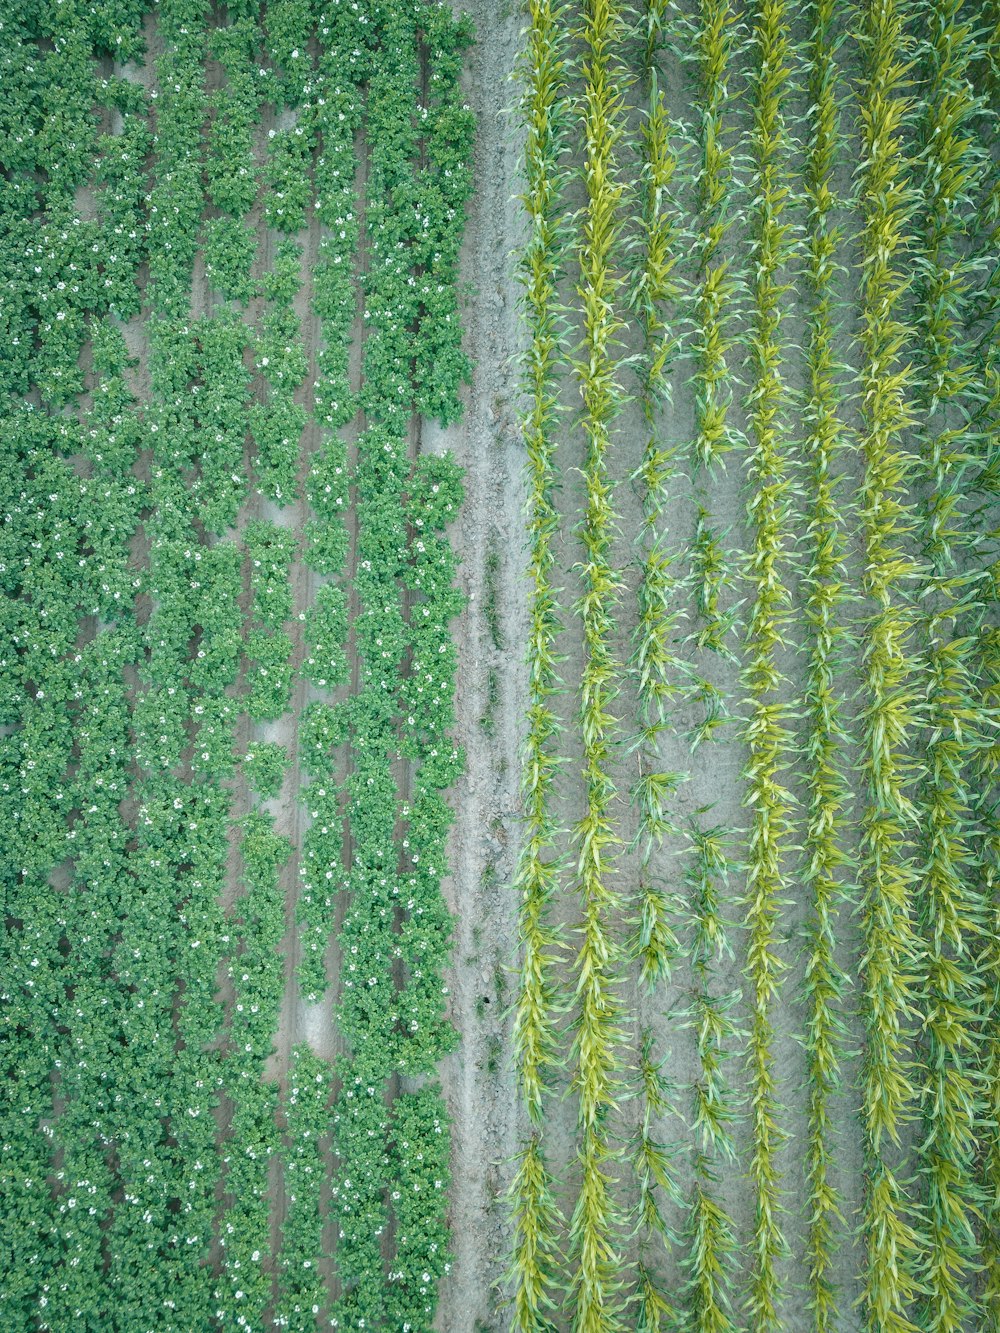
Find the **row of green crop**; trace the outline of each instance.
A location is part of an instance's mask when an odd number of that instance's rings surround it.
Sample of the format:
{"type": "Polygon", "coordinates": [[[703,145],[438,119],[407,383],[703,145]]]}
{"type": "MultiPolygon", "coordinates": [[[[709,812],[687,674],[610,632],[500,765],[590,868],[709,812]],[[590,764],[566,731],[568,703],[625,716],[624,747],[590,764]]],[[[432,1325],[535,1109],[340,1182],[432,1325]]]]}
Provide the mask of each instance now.
{"type": "Polygon", "coordinates": [[[586,192],[577,254],[582,340],[570,366],[582,399],[581,426],[586,440],[583,467],[585,498],[579,532],[584,552],[580,570],[582,594],[577,605],[584,641],[579,720],[582,740],[583,814],[571,833],[576,862],[573,886],[580,900],[579,948],[573,961],[574,1035],[569,1057],[577,1109],[579,1188],[569,1225],[569,1302],[576,1328],[621,1327],[623,1287],[618,1272],[623,1240],[623,1223],[614,1202],[612,1115],[621,1091],[624,1038],[616,986],[623,952],[615,927],[623,903],[617,887],[616,866],[621,839],[615,825],[611,751],[619,736],[618,720],[612,713],[620,670],[614,644],[615,611],[620,588],[610,559],[615,523],[610,471],[613,426],[621,405],[617,341],[623,324],[615,303],[623,281],[615,266],[615,244],[620,227],[622,186],[616,154],[624,129],[619,48],[626,18],[614,0],[595,0],[584,6],[580,31],[583,87],[580,112],[586,192]]]}
{"type": "Polygon", "coordinates": [[[904,447],[903,433],[912,423],[912,372],[901,353],[906,337],[902,306],[906,283],[901,264],[909,204],[905,191],[902,133],[909,49],[901,6],[893,4],[865,10],[866,84],[862,105],[862,260],[859,340],[864,471],[859,510],[866,546],[864,591],[872,610],[864,627],[863,678],[866,695],[861,766],[865,784],[859,875],[865,953],[863,975],[865,1040],[862,1107],[866,1172],[864,1214],[866,1265],[863,1288],[866,1326],[895,1331],[909,1326],[904,1312],[917,1291],[914,1269],[916,1234],[904,1211],[902,1178],[891,1154],[913,1095],[905,1033],[916,954],[912,904],[914,880],[906,739],[916,720],[909,645],[913,619],[904,595],[917,570],[903,538],[913,522],[907,484],[913,462],[904,447]]]}
{"type": "Polygon", "coordinates": [[[751,814],[746,838],[747,972],[752,992],[749,1061],[752,1150],[750,1172],[755,1198],[753,1260],[748,1309],[752,1329],[778,1329],[782,1284],[778,1266],[788,1249],[781,1222],[781,1144],[787,1133],[778,1125],[781,1108],[775,1069],[775,1006],[784,965],[778,946],[778,919],[791,885],[786,867],[791,832],[791,797],[786,778],[792,741],[786,676],[780,662],[791,600],[789,570],[789,393],[781,366],[788,348],[781,327],[786,312],[791,228],[787,213],[789,166],[788,103],[790,17],[781,0],[763,0],[755,15],[751,41],[757,55],[749,82],[753,110],[754,234],[750,248],[752,316],[748,337],[750,389],[746,404],[748,432],[753,444],[747,470],[750,495],[746,509],[753,536],[746,575],[753,597],[746,624],[744,655],[749,718],[744,737],[749,755],[744,775],[751,814]]]}
{"type": "MultiPolygon", "coordinates": [[[[639,982],[657,1006],[669,978],[678,943],[670,898],[655,870],[655,860],[666,839],[677,831],[672,803],[684,775],[664,769],[657,739],[670,726],[687,674],[674,646],[682,617],[681,578],[665,511],[677,473],[676,451],[659,430],[659,416],[673,396],[670,372],[679,345],[673,323],[677,307],[678,220],[671,189],[678,164],[672,139],[668,103],[656,61],[666,37],[667,4],[654,0],[647,6],[642,30],[645,42],[641,71],[647,114],[641,138],[640,266],[630,276],[629,301],[642,332],[643,352],[639,375],[645,443],[638,475],[642,482],[643,548],[633,666],[637,681],[638,735],[636,739],[639,773],[630,796],[637,813],[638,870],[636,925],[628,953],[638,958],[639,982]]],[[[658,1254],[673,1241],[666,1205],[676,1200],[678,1185],[660,1125],[670,1103],[660,1044],[650,1024],[643,1026],[639,1053],[640,1117],[633,1151],[638,1187],[636,1221],[639,1237],[637,1326],[653,1330],[677,1318],[677,1302],[658,1277],[658,1254]]]]}
{"type": "MultiPolygon", "coordinates": [[[[126,972],[133,968],[130,885],[138,881],[157,923],[157,891],[136,861],[120,808],[131,790],[128,676],[143,657],[142,637],[131,615],[137,584],[127,556],[146,490],[130,472],[143,438],[127,383],[129,357],[115,320],[138,309],[134,269],[142,250],[143,166],[149,140],[140,93],[121,79],[99,79],[92,45],[118,37],[124,54],[137,51],[135,15],[110,6],[98,17],[71,6],[66,33],[32,8],[19,13],[10,33],[9,110],[16,168],[3,202],[5,309],[11,346],[4,409],[8,483],[4,679],[4,792],[19,808],[7,813],[3,871],[11,993],[5,997],[5,1129],[4,1212],[15,1247],[3,1291],[4,1321],[12,1327],[99,1327],[107,1309],[96,1276],[108,1261],[112,1287],[149,1240],[145,1220],[126,1205],[108,1226],[123,1178],[134,1190],[135,1166],[127,1147],[130,1130],[161,1121],[144,1094],[164,1002],[153,991],[148,1012],[131,1004],[126,972]],[[97,159],[93,216],[81,216],[75,194],[90,178],[97,159]],[[105,136],[92,110],[95,103],[120,120],[121,136],[105,136]],[[77,416],[64,410],[86,384],[90,404],[77,416]],[[94,339],[86,380],[79,355],[86,339],[94,339]],[[107,1145],[121,1141],[120,1161],[112,1159],[107,1145]],[[121,1052],[135,1046],[127,1076],[121,1052]],[[39,38],[53,39],[33,61],[39,38]]],[[[164,939],[176,940],[179,925],[164,912],[164,939]]]]}
{"type": "MultiPolygon", "coordinates": [[[[215,994],[219,969],[224,966],[226,922],[221,900],[232,798],[219,782],[233,771],[232,748],[238,704],[229,696],[239,676],[242,651],[242,559],[235,543],[216,537],[234,524],[247,492],[242,463],[249,381],[243,362],[244,334],[230,310],[192,314],[192,294],[201,216],[209,184],[199,162],[207,102],[204,71],[208,27],[202,6],[181,1],[161,9],[159,24],[165,48],[154,64],[160,91],[153,115],[155,161],[149,204],[148,367],[151,390],[142,415],[151,453],[150,512],[143,525],[150,552],[146,583],[151,605],[145,632],[148,654],[141,673],[135,714],[145,719],[147,746],[137,745],[140,806],[149,840],[146,862],[160,881],[165,909],[177,915],[179,964],[168,951],[158,960],[165,1029],[181,1041],[160,1040],[159,1055],[148,1075],[150,1094],[166,1108],[168,1133],[155,1121],[136,1144],[149,1164],[145,1178],[129,1189],[157,1226],[157,1270],[151,1281],[135,1253],[122,1273],[126,1322],[150,1321],[158,1304],[169,1301],[166,1327],[176,1327],[187,1317],[209,1321],[218,1305],[209,1272],[203,1267],[215,1230],[216,1193],[224,1174],[215,1121],[223,1084],[218,1055],[210,1049],[224,1018],[215,994]],[[199,1257],[183,1287],[172,1275],[180,1252],[199,1257]],[[178,1197],[184,1232],[164,1226],[178,1197]],[[178,1180],[157,1198],[158,1180],[170,1171],[178,1180]],[[178,976],[183,1000],[172,1014],[178,976]]],[[[136,994],[144,994],[149,982],[139,974],[136,994]]]]}
{"type": "MultiPolygon", "coordinates": [[[[980,1155],[980,1173],[984,1194],[984,1298],[988,1327],[995,1327],[1000,1317],[1000,1137],[1000,1036],[995,1026],[984,1034],[983,1068],[985,1085],[984,1114],[991,1127],[980,1155]]],[[[996,449],[1000,419],[1000,270],[992,264],[977,321],[979,340],[976,362],[981,378],[981,401],[973,419],[981,435],[974,493],[985,503],[997,494],[998,460],[996,449]]],[[[1000,889],[996,871],[1000,846],[1000,809],[994,795],[1000,755],[995,734],[978,753],[975,771],[980,793],[977,803],[978,824],[982,832],[981,881],[985,902],[984,953],[987,1001],[1000,1005],[1000,951],[996,947],[1000,934],[1000,889]]],[[[976,675],[981,701],[994,709],[1000,701],[1000,634],[993,620],[981,628],[976,675]]],[[[994,3],[987,10],[981,74],[986,91],[986,105],[995,107],[1000,90],[1000,11],[994,3]]],[[[986,240],[985,255],[996,254],[1000,232],[1000,180],[995,179],[980,201],[981,224],[986,240]]],[[[989,554],[984,602],[996,608],[998,586],[997,543],[1000,525],[993,524],[988,528],[989,554]]],[[[995,122],[987,127],[983,139],[997,149],[997,129],[995,122]]]]}
{"type": "Polygon", "coordinates": [[[421,356],[432,346],[458,351],[454,259],[466,189],[469,119],[454,107],[465,29],[442,12],[417,5],[385,9],[380,46],[371,58],[364,117],[370,144],[365,202],[368,261],[362,284],[364,334],[361,403],[365,417],[351,477],[358,525],[355,555],[353,641],[359,664],[358,686],[332,723],[348,744],[348,904],[337,939],[343,968],[337,1023],[350,1048],[339,1064],[341,1087],[335,1106],[337,1257],[344,1288],[336,1313],[344,1326],[426,1327],[436,1306],[438,1281],[448,1267],[448,1237],[444,1214],[449,1141],[444,1103],[434,1087],[389,1096],[398,1075],[430,1075],[453,1042],[443,975],[451,922],[440,891],[450,813],[439,795],[461,769],[450,735],[455,663],[449,623],[461,604],[454,589],[454,557],[441,531],[457,510],[462,486],[450,460],[411,457],[411,412],[433,391],[435,411],[447,419],[458,413],[458,377],[442,376],[432,391],[421,356]],[[430,74],[426,104],[421,101],[418,72],[420,33],[427,41],[430,74]],[[383,1235],[392,1226],[392,1263],[383,1267],[383,1235]]]}
{"type": "Polygon", "coordinates": [[[980,967],[986,907],[974,854],[975,760],[984,738],[973,665],[983,581],[969,579],[966,552],[978,542],[961,492],[975,453],[975,439],[962,417],[978,372],[970,349],[968,296],[976,281],[973,197],[983,189],[984,153],[969,134],[978,107],[969,74],[975,51],[972,24],[959,6],[944,0],[933,7],[930,31],[918,54],[926,88],[921,139],[925,145],[916,214],[922,268],[915,284],[918,342],[916,353],[917,458],[925,481],[917,520],[926,567],[918,632],[925,675],[925,722],[930,734],[915,800],[922,835],[918,844],[923,880],[917,906],[923,953],[918,980],[918,1007],[928,1013],[921,1049],[921,1100],[925,1129],[917,1197],[924,1211],[918,1228],[923,1286],[919,1322],[942,1333],[984,1323],[985,1310],[975,1283],[979,1260],[976,1230],[984,1195],[975,1173],[984,1103],[980,1085],[979,1032],[984,999],[980,967]]]}
{"type": "Polygon", "coordinates": [[[995,955],[985,933],[996,904],[992,648],[995,466],[988,440],[995,403],[995,129],[988,91],[996,86],[995,30],[959,5],[810,4],[804,26],[780,4],[650,3],[620,19],[614,6],[529,6],[522,76],[528,242],[523,254],[530,554],[529,727],[524,764],[525,840],[518,880],[523,964],[514,1049],[529,1128],[512,1191],[515,1238],[510,1277],[515,1328],[671,1327],[787,1328],[797,1263],[808,1273],[808,1326],[840,1327],[855,1245],[865,1250],[859,1302],[864,1327],[960,1329],[988,1321],[995,1267],[989,1181],[995,1177],[995,955]],[[564,619],[550,575],[553,549],[574,537],[581,550],[578,678],[556,676],[555,644],[564,619]],[[688,790],[719,793],[712,740],[738,718],[726,748],[742,747],[744,827],[730,831],[691,806],[688,790]],[[545,1128],[563,1067],[580,1102],[579,1153],[555,1170],[545,1128]],[[629,478],[643,511],[635,560],[614,543],[615,485],[629,478]],[[585,490],[577,513],[559,512],[556,456],[571,451],[585,490]],[[727,533],[725,462],[743,464],[747,517],[727,533]],[[565,780],[561,693],[578,705],[571,739],[585,759],[579,782],[565,780]],[[691,1093],[669,1086],[669,1054],[692,1040],[697,1071],[691,1093]],[[636,625],[627,691],[607,675],[626,639],[636,625]],[[555,826],[556,802],[569,798],[585,815],[569,834],[555,826]],[[865,1162],[855,1182],[837,1155],[852,1132],[865,1162]],[[569,935],[568,895],[583,887],[584,921],[569,935]],[[691,517],[686,561],[667,532],[691,517]],[[726,1066],[738,1049],[748,1062],[745,1092],[726,1066]],[[581,403],[570,419],[561,406],[576,372],[581,403]],[[735,951],[745,978],[742,993],[725,985],[735,951]],[[650,1028],[644,986],[666,1006],[650,1028]],[[564,132],[576,114],[580,144],[571,160],[564,132]],[[632,814],[617,793],[627,772],[632,814]]]}
{"type": "Polygon", "coordinates": [[[843,240],[835,195],[844,83],[836,52],[843,33],[834,4],[821,0],[814,7],[809,54],[809,96],[814,108],[804,182],[810,209],[807,249],[809,296],[807,446],[812,461],[809,564],[803,585],[810,643],[806,684],[808,732],[804,748],[806,766],[805,879],[811,899],[806,976],[807,1003],[808,1105],[807,1153],[809,1289],[817,1333],[837,1327],[836,1255],[843,1236],[845,1206],[835,1170],[837,1101],[847,1051],[841,1017],[848,983],[836,946],[855,863],[845,848],[844,832],[850,805],[843,749],[847,736],[842,678],[845,650],[857,648],[846,632],[848,518],[842,500],[849,445],[844,419],[844,373],[837,360],[838,295],[835,274],[843,240]]]}
{"type": "MultiPolygon", "coordinates": [[[[694,679],[693,697],[702,714],[690,738],[693,752],[707,741],[704,762],[709,766],[733,714],[718,681],[731,657],[735,617],[732,602],[733,560],[717,508],[714,480],[723,475],[728,455],[743,443],[734,416],[736,395],[736,330],[745,298],[745,278],[734,263],[732,235],[739,218],[735,119],[730,87],[737,77],[741,14],[728,3],[706,3],[682,20],[679,37],[690,71],[684,85],[706,110],[702,119],[677,127],[697,167],[692,204],[695,216],[688,232],[695,262],[683,292],[691,306],[691,335],[684,348],[691,360],[694,389],[693,439],[684,448],[693,487],[695,522],[687,559],[692,592],[694,624],[689,639],[694,679]]],[[[735,954],[733,929],[740,905],[733,900],[731,840],[722,824],[709,822],[711,809],[698,809],[691,822],[683,885],[692,896],[680,937],[688,942],[693,994],[682,1019],[694,1032],[697,1066],[685,1111],[691,1120],[693,1167],[682,1253],[692,1317],[697,1330],[723,1333],[740,1326],[735,1297],[738,1246],[733,1203],[721,1184],[738,1162],[735,1129],[744,1105],[728,1068],[742,1034],[736,1015],[740,994],[725,975],[735,954]]]]}
{"type": "Polygon", "coordinates": [[[418,79],[415,14],[410,6],[390,24],[388,51],[371,69],[364,119],[371,142],[366,198],[369,259],[362,287],[364,329],[362,402],[369,425],[358,438],[353,476],[358,529],[356,552],[354,646],[359,660],[358,683],[345,723],[350,748],[348,774],[349,900],[338,938],[343,974],[337,1021],[351,1052],[340,1066],[341,1088],[335,1111],[334,1213],[338,1222],[338,1266],[344,1274],[343,1317],[346,1327],[386,1324],[391,1295],[381,1251],[391,1214],[389,1159],[392,1128],[387,1098],[399,1043],[397,906],[402,852],[398,842],[401,705],[398,697],[407,642],[402,575],[406,537],[402,498],[408,472],[410,365],[404,349],[412,314],[407,247],[414,219],[393,209],[394,190],[402,191],[415,173],[416,135],[413,114],[418,79]]]}
{"type": "MultiPolygon", "coordinates": [[[[280,947],[285,927],[281,869],[292,849],[269,811],[240,796],[238,785],[232,814],[239,817],[239,892],[229,912],[230,929],[237,942],[225,965],[232,993],[225,1029],[222,1103],[227,1136],[222,1146],[223,1205],[214,1222],[226,1280],[215,1287],[216,1319],[246,1329],[262,1324],[273,1297],[273,1250],[268,1192],[280,1143],[276,1122],[279,1089],[263,1075],[272,1056],[285,985],[280,947]]],[[[248,349],[256,366],[274,364],[273,379],[291,378],[302,363],[286,326],[274,331],[264,317],[252,331],[248,326],[249,305],[256,293],[252,280],[256,241],[251,216],[261,185],[261,155],[253,129],[272,93],[258,57],[265,40],[258,10],[249,5],[228,7],[228,24],[209,29],[207,52],[220,65],[225,84],[208,97],[209,122],[205,137],[208,218],[203,218],[200,235],[207,303],[213,317],[232,329],[233,379],[248,349]]],[[[291,643],[283,627],[292,614],[287,579],[291,550],[288,533],[258,519],[243,529],[244,587],[249,583],[249,604],[241,622],[247,687],[240,702],[251,723],[279,716],[288,704],[291,643]]],[[[264,800],[280,783],[285,754],[279,746],[260,747],[251,735],[249,749],[241,755],[240,774],[264,800]]],[[[249,376],[247,390],[232,423],[239,434],[241,473],[251,452],[258,488],[261,482],[261,445],[268,409],[253,402],[249,376]]],[[[290,1299],[286,1283],[279,1282],[278,1308],[290,1299]]]]}
{"type": "Polygon", "coordinates": [[[562,259],[561,194],[565,173],[561,162],[569,124],[565,56],[568,38],[563,7],[548,0],[532,0],[522,74],[525,85],[520,106],[526,134],[524,205],[530,227],[519,276],[524,288],[524,308],[531,341],[524,386],[531,410],[524,427],[529,477],[527,524],[530,542],[528,726],[523,765],[525,824],[516,884],[520,894],[518,929],[523,953],[513,1037],[518,1083],[530,1126],[511,1189],[516,1228],[510,1275],[513,1291],[513,1326],[520,1330],[538,1330],[549,1326],[559,1259],[558,1224],[543,1136],[553,1073],[558,1058],[557,995],[554,972],[563,941],[552,925],[553,896],[558,885],[556,830],[551,797],[557,766],[555,743],[559,728],[552,698],[559,688],[557,642],[560,626],[552,577],[555,566],[553,539],[559,520],[554,496],[560,354],[558,279],[562,259]]]}

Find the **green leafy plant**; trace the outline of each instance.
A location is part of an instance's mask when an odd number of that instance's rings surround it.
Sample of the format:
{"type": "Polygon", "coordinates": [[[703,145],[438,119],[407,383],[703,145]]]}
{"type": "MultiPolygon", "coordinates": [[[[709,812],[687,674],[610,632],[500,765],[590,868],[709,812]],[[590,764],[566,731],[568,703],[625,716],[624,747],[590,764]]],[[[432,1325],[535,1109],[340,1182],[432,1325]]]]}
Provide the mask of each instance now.
{"type": "Polygon", "coordinates": [[[720,1174],[736,1162],[736,1146],[731,1132],[736,1118],[735,1097],[724,1070],[739,1034],[732,1015],[740,994],[718,990],[717,971],[732,955],[724,898],[730,863],[727,849],[732,837],[720,826],[704,828],[694,820],[690,827],[690,855],[686,880],[691,913],[685,926],[694,978],[692,1001],[682,1018],[695,1032],[699,1072],[691,1089],[695,1182],[688,1202],[685,1267],[689,1273],[684,1293],[692,1325],[700,1333],[733,1333],[738,1326],[733,1306],[731,1273],[736,1261],[737,1243],[734,1222],[719,1194],[720,1174]]]}
{"type": "Polygon", "coordinates": [[[244,768],[251,786],[263,799],[271,799],[277,795],[283,783],[288,757],[285,747],[275,742],[253,742],[244,757],[244,768]]]}

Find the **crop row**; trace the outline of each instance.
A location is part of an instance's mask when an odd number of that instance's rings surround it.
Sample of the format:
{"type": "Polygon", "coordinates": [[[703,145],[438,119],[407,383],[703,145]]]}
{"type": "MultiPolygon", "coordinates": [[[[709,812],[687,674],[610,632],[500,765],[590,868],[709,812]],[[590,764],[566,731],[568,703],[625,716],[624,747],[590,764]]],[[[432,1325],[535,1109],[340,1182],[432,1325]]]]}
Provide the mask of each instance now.
{"type": "MultiPolygon", "coordinates": [[[[448,301],[428,303],[430,271],[422,238],[454,230],[465,195],[452,196],[450,220],[435,211],[430,167],[418,163],[420,111],[412,113],[417,80],[417,33],[426,18],[417,6],[385,14],[384,45],[370,72],[365,117],[371,140],[366,197],[368,264],[362,287],[364,334],[361,402],[367,424],[357,440],[352,480],[357,518],[354,643],[359,663],[359,686],[342,710],[348,748],[349,903],[337,938],[344,970],[337,1020],[351,1050],[341,1063],[334,1138],[339,1160],[333,1184],[345,1289],[339,1314],[345,1326],[426,1327],[436,1304],[437,1283],[449,1264],[444,1209],[449,1139],[444,1105],[431,1083],[419,1094],[402,1092],[387,1106],[388,1084],[395,1074],[429,1075],[454,1038],[445,1016],[447,992],[442,976],[451,925],[440,891],[446,833],[451,817],[438,792],[453,781],[461,765],[449,736],[455,659],[448,623],[460,606],[453,588],[454,558],[440,531],[457,509],[462,489],[449,459],[411,458],[409,419],[422,390],[419,352],[425,329],[446,340],[453,313],[448,301]],[[394,1262],[383,1271],[381,1238],[394,1218],[394,1262]]],[[[426,107],[429,145],[456,81],[464,30],[436,12],[427,31],[433,77],[446,83],[426,107]]],[[[445,417],[458,410],[452,397],[445,417]]]]}
{"type": "MultiPolygon", "coordinates": [[[[632,664],[637,684],[639,774],[630,796],[637,810],[638,873],[636,925],[628,951],[638,959],[639,983],[657,1004],[669,979],[678,944],[671,902],[653,864],[667,836],[677,831],[672,804],[684,774],[663,769],[658,736],[669,727],[686,673],[674,645],[682,615],[679,564],[666,512],[678,464],[676,450],[660,429],[660,414],[671,401],[670,370],[679,347],[672,320],[677,308],[678,217],[671,189],[678,163],[672,138],[666,93],[656,61],[666,36],[667,5],[655,0],[647,6],[644,25],[645,47],[641,71],[647,115],[642,134],[639,214],[640,264],[632,274],[629,301],[642,332],[643,352],[639,377],[645,443],[640,469],[643,515],[641,579],[637,595],[638,620],[632,664]]],[[[638,1187],[636,1225],[640,1234],[637,1279],[639,1328],[653,1328],[677,1317],[677,1302],[658,1275],[658,1251],[673,1244],[667,1207],[677,1196],[678,1184],[660,1126],[670,1099],[661,1046],[651,1024],[642,1027],[639,1063],[641,1111],[633,1150],[638,1187]]]]}
{"type": "Polygon", "coordinates": [[[855,864],[845,847],[846,811],[850,804],[842,750],[847,737],[842,684],[844,648],[849,645],[844,610],[848,597],[846,559],[848,522],[838,492],[844,488],[848,442],[843,416],[844,376],[835,356],[838,298],[834,276],[842,241],[835,176],[844,91],[836,56],[838,31],[835,5],[819,0],[815,7],[810,45],[809,92],[815,108],[804,183],[811,210],[807,244],[809,297],[807,443],[813,462],[811,482],[811,533],[805,607],[811,639],[806,691],[809,729],[804,748],[806,767],[806,881],[810,894],[807,990],[809,1228],[807,1246],[810,1291],[817,1333],[835,1328],[838,1305],[834,1273],[845,1212],[835,1173],[835,1097],[841,1082],[846,1047],[840,1016],[848,983],[837,953],[837,935],[855,864]]]}
{"type": "MultiPolygon", "coordinates": [[[[976,454],[978,464],[974,492],[985,503],[996,493],[997,465],[996,443],[1000,409],[1000,273],[993,266],[976,323],[980,341],[976,365],[982,377],[982,399],[973,420],[981,434],[976,454]]],[[[1000,1209],[997,1204],[1000,1175],[1000,1047],[995,1027],[986,1033],[982,1062],[985,1084],[984,1111],[990,1125],[981,1159],[981,1178],[984,1189],[984,1303],[992,1318],[1000,1300],[1000,1209]]],[[[981,882],[984,896],[987,944],[984,953],[987,994],[995,1009],[1000,1000],[1000,956],[996,947],[1000,917],[1000,897],[997,880],[1000,814],[994,794],[1000,756],[995,737],[979,750],[975,771],[980,793],[976,811],[983,838],[981,882]]],[[[994,623],[988,622],[981,628],[976,676],[982,702],[995,709],[1000,685],[1000,636],[994,623]]],[[[1000,88],[1000,15],[994,6],[984,45],[983,77],[989,106],[995,105],[1000,88]]],[[[991,188],[984,190],[980,202],[985,254],[995,254],[1000,233],[1000,180],[994,179],[991,188]]],[[[1000,524],[989,527],[989,559],[986,567],[988,584],[984,602],[995,607],[997,599],[997,541],[1000,524]]],[[[995,148],[997,137],[995,124],[983,137],[995,148]]]]}
{"type": "Polygon", "coordinates": [[[552,578],[555,562],[552,540],[559,520],[554,496],[560,345],[557,283],[562,249],[559,224],[568,120],[565,59],[568,37],[563,6],[544,0],[533,0],[521,75],[525,85],[520,104],[526,132],[524,205],[530,228],[520,273],[531,346],[524,383],[531,411],[523,426],[529,477],[529,687],[523,777],[525,824],[516,882],[520,895],[518,926],[523,956],[514,1025],[514,1048],[519,1088],[531,1127],[511,1188],[516,1233],[510,1273],[513,1290],[513,1323],[517,1329],[534,1330],[548,1326],[559,1255],[551,1177],[544,1150],[543,1127],[559,1040],[555,1017],[557,994],[553,973],[563,943],[551,924],[552,898],[557,888],[556,828],[550,799],[557,766],[555,739],[559,727],[552,699],[558,688],[556,643],[560,627],[552,578]]]}
{"type": "Polygon", "coordinates": [[[612,816],[615,788],[608,761],[619,731],[612,711],[619,671],[612,640],[618,586],[609,557],[615,520],[609,477],[613,425],[619,404],[616,338],[622,324],[614,303],[622,281],[613,260],[622,191],[615,152],[623,131],[617,52],[625,17],[613,0],[596,0],[584,7],[581,36],[583,43],[581,129],[584,138],[586,199],[579,241],[579,291],[583,332],[581,352],[571,365],[583,402],[581,422],[586,441],[583,473],[586,496],[579,531],[585,554],[580,568],[582,592],[577,608],[583,626],[584,650],[580,689],[580,723],[585,804],[572,838],[576,859],[575,888],[580,900],[579,948],[573,966],[575,1036],[570,1051],[573,1090],[577,1095],[580,1185],[569,1228],[570,1300],[575,1324],[582,1328],[619,1326],[621,1303],[617,1270],[622,1239],[620,1222],[613,1208],[610,1119],[621,1089],[623,1035],[615,986],[622,952],[612,923],[622,907],[614,875],[619,838],[612,816]]]}

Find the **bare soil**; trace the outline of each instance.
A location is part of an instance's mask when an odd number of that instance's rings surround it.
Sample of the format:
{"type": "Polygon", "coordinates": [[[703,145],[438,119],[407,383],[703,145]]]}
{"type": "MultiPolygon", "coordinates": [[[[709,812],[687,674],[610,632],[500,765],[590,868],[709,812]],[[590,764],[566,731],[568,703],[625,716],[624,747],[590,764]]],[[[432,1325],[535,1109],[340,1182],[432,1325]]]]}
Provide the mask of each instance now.
{"type": "Polygon", "coordinates": [[[461,583],[469,602],[454,628],[458,645],[457,738],[466,752],[466,770],[451,796],[456,813],[450,848],[451,876],[444,887],[455,918],[454,958],[449,978],[453,1018],[462,1042],[442,1067],[442,1083],[453,1118],[450,1211],[454,1265],[443,1284],[436,1328],[453,1333],[505,1329],[496,1289],[506,1263],[510,1237],[502,1193],[509,1182],[521,1127],[517,1094],[509,1056],[509,1005],[516,991],[516,900],[511,888],[518,846],[520,769],[526,697],[527,545],[523,519],[525,497],[516,358],[520,336],[513,266],[521,228],[517,192],[518,132],[509,110],[517,92],[509,78],[519,46],[520,17],[492,0],[476,0],[464,6],[475,18],[477,41],[470,54],[465,87],[477,119],[476,188],[469,212],[462,267],[470,292],[463,313],[467,348],[474,361],[474,376],[462,423],[447,431],[423,425],[423,447],[437,451],[450,448],[465,470],[466,500],[450,537],[462,556],[461,583]]]}

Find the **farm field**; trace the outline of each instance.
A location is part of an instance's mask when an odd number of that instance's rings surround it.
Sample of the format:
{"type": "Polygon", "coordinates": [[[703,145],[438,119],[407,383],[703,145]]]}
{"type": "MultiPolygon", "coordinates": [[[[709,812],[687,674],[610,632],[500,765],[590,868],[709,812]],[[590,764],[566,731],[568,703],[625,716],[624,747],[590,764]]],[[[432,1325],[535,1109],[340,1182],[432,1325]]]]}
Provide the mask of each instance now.
{"type": "Polygon", "coordinates": [[[5,902],[0,1019],[0,1333],[136,1333],[348,1329],[478,1333],[975,1333],[1000,1329],[999,537],[1000,521],[1000,9],[994,0],[637,0],[266,0],[0,1],[0,489],[0,868],[5,902]]]}

